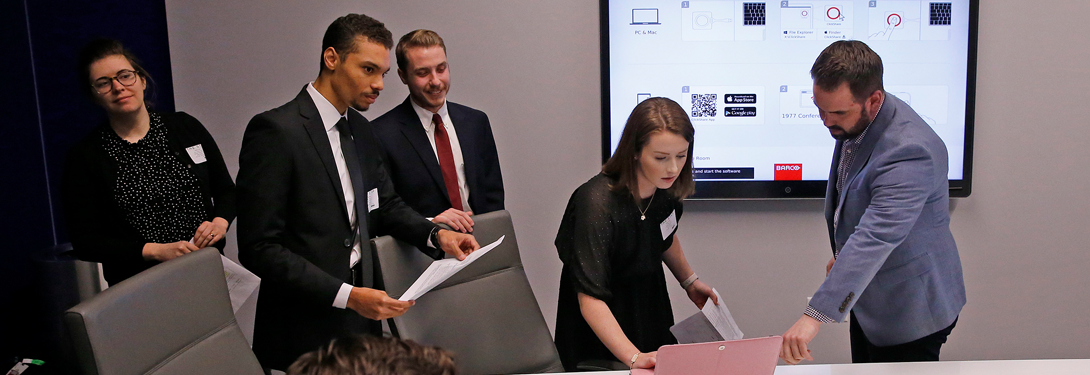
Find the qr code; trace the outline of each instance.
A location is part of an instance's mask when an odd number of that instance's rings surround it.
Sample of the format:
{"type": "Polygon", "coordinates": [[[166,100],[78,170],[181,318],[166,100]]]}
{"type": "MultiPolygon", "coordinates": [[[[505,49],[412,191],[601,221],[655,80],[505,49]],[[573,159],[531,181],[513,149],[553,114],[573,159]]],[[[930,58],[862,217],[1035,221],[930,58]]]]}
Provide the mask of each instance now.
{"type": "Polygon", "coordinates": [[[692,94],[692,117],[715,117],[717,113],[717,94],[692,94]]]}

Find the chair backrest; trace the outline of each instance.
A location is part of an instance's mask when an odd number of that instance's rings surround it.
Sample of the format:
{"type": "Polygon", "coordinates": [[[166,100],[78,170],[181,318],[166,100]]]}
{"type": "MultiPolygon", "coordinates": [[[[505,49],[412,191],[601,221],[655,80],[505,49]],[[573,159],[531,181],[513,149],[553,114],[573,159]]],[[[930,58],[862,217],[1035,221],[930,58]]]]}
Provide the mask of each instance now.
{"type": "Polygon", "coordinates": [[[67,310],[64,319],[71,335],[80,365],[86,375],[183,374],[263,374],[261,367],[238,326],[233,314],[219,252],[210,248],[197,251],[155,266],[107,289],[93,298],[67,310]]]}
{"type": "MultiPolygon", "coordinates": [[[[417,300],[416,305],[403,315],[393,319],[393,327],[399,336],[422,344],[438,346],[453,352],[459,372],[463,374],[496,374],[562,372],[563,368],[547,325],[542,315],[522,265],[510,215],[506,210],[473,216],[475,238],[483,247],[505,235],[503,243],[417,300]]],[[[372,241],[380,266],[380,273],[387,293],[394,298],[401,296],[433,261],[414,247],[385,235],[372,241]]]]}

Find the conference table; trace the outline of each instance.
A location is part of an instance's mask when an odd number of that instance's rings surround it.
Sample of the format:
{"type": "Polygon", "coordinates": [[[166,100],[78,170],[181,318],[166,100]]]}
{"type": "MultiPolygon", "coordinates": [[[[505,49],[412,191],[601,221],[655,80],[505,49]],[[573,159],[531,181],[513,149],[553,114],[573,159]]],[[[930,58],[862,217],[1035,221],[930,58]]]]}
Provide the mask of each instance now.
{"type": "MultiPolygon", "coordinates": [[[[1090,374],[1090,359],[1050,359],[1048,360],[1006,360],[984,361],[951,361],[900,363],[800,365],[781,365],[776,368],[775,375],[943,375],[1083,375],[1090,374]]],[[[629,371],[602,371],[604,372],[582,373],[578,374],[617,375],[628,375],[629,371]]]]}

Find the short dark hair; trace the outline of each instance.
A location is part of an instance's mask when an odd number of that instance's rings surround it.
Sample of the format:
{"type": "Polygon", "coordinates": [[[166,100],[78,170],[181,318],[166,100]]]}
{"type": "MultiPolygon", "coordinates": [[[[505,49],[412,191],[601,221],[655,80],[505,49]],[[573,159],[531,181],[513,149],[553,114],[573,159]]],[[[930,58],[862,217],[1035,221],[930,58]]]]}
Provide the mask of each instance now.
{"type": "Polygon", "coordinates": [[[883,65],[880,56],[867,46],[864,42],[853,40],[849,41],[837,41],[831,44],[823,50],[814,63],[810,71],[811,76],[816,86],[826,91],[834,91],[844,82],[848,82],[851,93],[857,102],[862,102],[875,91],[884,90],[883,83],[883,65]]]}
{"type": "Polygon", "coordinates": [[[669,132],[680,136],[690,143],[685,164],[673,185],[667,191],[675,199],[683,199],[695,193],[695,184],[692,173],[692,164],[695,130],[688,116],[679,104],[668,98],[656,97],[645,100],[637,105],[627,120],[615,152],[603,167],[603,172],[617,182],[610,186],[612,191],[619,192],[628,190],[635,200],[639,200],[638,179],[636,170],[639,156],[653,134],[661,132],[669,132]]]}
{"type": "Polygon", "coordinates": [[[356,51],[355,39],[362,36],[371,42],[382,45],[388,50],[393,47],[392,34],[382,22],[363,14],[348,14],[336,19],[327,29],[323,38],[320,71],[325,69],[324,58],[324,51],[331,46],[340,55],[342,60],[352,53],[356,51]]]}
{"type": "Polygon", "coordinates": [[[155,93],[155,83],[151,76],[141,65],[139,60],[117,40],[105,38],[96,38],[84,45],[77,55],[77,76],[80,81],[79,88],[93,102],[97,94],[92,85],[90,74],[90,67],[93,63],[110,56],[119,55],[127,59],[138,75],[146,80],[148,87],[145,103],[150,106],[155,93]]]}
{"type": "Polygon", "coordinates": [[[434,31],[423,29],[419,29],[408,33],[401,37],[395,49],[396,62],[399,69],[404,71],[407,64],[407,59],[404,52],[409,48],[420,47],[427,47],[440,46],[446,54],[446,48],[443,39],[434,31]]]}
{"type": "Polygon", "coordinates": [[[456,375],[456,368],[450,353],[437,347],[424,346],[409,340],[403,340],[395,338],[366,335],[356,335],[335,339],[317,350],[302,355],[286,370],[288,375],[456,375]]]}

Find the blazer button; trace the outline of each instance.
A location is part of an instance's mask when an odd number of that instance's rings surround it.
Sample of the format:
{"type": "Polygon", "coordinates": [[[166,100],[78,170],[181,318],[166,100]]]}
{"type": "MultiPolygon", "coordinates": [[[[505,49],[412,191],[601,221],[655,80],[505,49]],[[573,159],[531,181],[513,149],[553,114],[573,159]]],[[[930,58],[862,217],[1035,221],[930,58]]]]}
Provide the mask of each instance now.
{"type": "Polygon", "coordinates": [[[351,247],[352,245],[352,239],[350,238],[346,238],[343,243],[346,248],[351,247]]]}
{"type": "Polygon", "coordinates": [[[842,306],[838,309],[840,313],[845,313],[846,307],[844,306],[842,306]]]}

